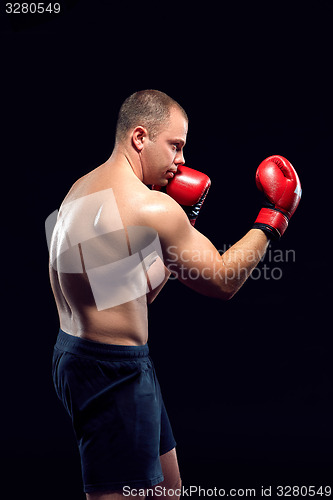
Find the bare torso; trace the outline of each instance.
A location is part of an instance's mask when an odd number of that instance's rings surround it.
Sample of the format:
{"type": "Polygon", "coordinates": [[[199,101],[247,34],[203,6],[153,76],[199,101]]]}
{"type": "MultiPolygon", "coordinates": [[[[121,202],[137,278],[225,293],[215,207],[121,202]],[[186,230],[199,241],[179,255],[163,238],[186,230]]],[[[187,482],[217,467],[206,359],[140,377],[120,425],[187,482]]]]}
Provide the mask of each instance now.
{"type": "MultiPolygon", "coordinates": [[[[61,207],[53,233],[50,249],[50,278],[59,314],[60,326],[66,333],[96,341],[114,344],[141,345],[146,343],[148,338],[147,305],[155,298],[170,273],[163,264],[184,284],[197,292],[225,300],[231,298],[243,284],[266,251],[268,239],[261,229],[252,229],[240,240],[221,256],[212,243],[191,225],[184,211],[172,197],[160,192],[149,189],[143,182],[145,172],[136,161],[136,173],[126,156],[119,154],[77,181],[70,190],[61,207]]],[[[152,155],[152,163],[161,164],[152,175],[147,167],[148,178],[158,185],[165,185],[171,177],[169,169],[183,162],[181,156],[176,156],[172,163],[160,162],[158,155],[152,155]]]]}
{"type": "Polygon", "coordinates": [[[149,231],[145,231],[145,219],[142,213],[142,207],[147,208],[151,197],[157,196],[128,169],[107,162],[77,181],[70,190],[61,207],[53,234],[50,252],[50,277],[59,315],[61,329],[70,334],[91,340],[116,344],[139,345],[147,343],[148,334],[147,311],[147,296],[145,292],[149,292],[149,281],[147,282],[147,269],[156,262],[156,253],[150,244],[154,239],[149,231]]]}

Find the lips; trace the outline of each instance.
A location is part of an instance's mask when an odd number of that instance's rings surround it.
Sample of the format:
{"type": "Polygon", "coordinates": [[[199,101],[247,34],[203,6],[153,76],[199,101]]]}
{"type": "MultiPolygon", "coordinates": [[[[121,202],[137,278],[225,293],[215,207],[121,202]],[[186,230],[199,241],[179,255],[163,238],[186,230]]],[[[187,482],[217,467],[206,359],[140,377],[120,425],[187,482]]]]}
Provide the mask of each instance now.
{"type": "Polygon", "coordinates": [[[166,177],[169,179],[173,178],[175,174],[178,171],[176,170],[168,170],[166,173],[166,177]]]}

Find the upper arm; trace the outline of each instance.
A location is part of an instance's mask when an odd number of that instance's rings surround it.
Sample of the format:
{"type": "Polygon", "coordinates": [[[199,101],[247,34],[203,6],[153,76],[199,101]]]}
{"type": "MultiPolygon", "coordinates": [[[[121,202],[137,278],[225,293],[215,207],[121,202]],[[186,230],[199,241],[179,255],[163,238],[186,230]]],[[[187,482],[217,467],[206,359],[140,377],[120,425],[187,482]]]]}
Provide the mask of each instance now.
{"type": "Polygon", "coordinates": [[[164,263],[171,273],[187,286],[200,293],[225,299],[229,298],[228,284],[225,280],[224,264],[220,254],[211,242],[191,225],[185,213],[179,205],[169,196],[158,193],[161,197],[159,202],[154,205],[154,209],[148,210],[148,224],[154,227],[158,233],[163,253],[164,263]]]}

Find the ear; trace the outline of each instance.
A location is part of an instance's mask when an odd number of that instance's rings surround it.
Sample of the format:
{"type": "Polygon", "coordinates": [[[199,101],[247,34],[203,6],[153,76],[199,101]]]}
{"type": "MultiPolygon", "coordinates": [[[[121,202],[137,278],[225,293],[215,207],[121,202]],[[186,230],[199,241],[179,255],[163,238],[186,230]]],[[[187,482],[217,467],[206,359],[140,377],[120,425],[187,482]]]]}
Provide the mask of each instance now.
{"type": "Polygon", "coordinates": [[[132,136],[132,143],[135,148],[140,152],[142,149],[144,145],[144,143],[148,137],[148,134],[147,129],[141,126],[137,126],[133,131],[132,136]]]}

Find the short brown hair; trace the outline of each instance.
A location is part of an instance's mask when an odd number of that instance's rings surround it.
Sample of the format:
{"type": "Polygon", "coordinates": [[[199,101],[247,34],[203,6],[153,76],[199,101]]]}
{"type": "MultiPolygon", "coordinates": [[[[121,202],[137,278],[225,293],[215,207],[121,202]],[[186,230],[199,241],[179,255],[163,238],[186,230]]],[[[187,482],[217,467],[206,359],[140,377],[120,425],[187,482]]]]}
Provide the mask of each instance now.
{"type": "Polygon", "coordinates": [[[175,100],[163,92],[156,90],[149,89],[136,92],[127,98],[123,103],[119,112],[116,128],[116,142],[124,140],[128,132],[137,126],[141,125],[147,129],[150,139],[153,140],[167,123],[170,117],[170,111],[172,107],[177,107],[183,114],[188,122],[188,118],[186,113],[183,109],[175,100]]]}

